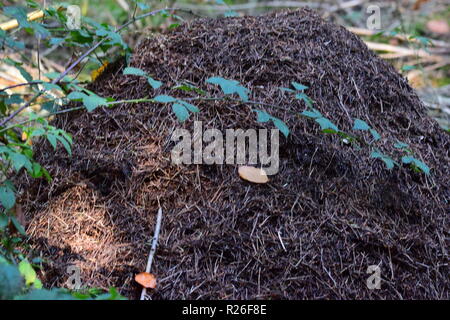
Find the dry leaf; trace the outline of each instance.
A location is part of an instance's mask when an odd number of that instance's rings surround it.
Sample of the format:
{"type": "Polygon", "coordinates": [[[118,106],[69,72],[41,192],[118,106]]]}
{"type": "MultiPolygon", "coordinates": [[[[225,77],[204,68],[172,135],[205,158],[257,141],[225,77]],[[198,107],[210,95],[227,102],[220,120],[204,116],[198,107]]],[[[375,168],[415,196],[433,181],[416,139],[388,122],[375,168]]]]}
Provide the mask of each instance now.
{"type": "Polygon", "coordinates": [[[92,71],[91,74],[91,80],[94,81],[102,74],[108,65],[108,62],[106,61],[97,69],[92,71]]]}
{"type": "Polygon", "coordinates": [[[434,33],[439,34],[445,34],[450,33],[450,27],[448,22],[444,20],[432,20],[428,22],[427,25],[428,30],[434,33]]]}
{"type": "Polygon", "coordinates": [[[15,214],[16,218],[21,225],[26,228],[27,224],[27,221],[25,217],[24,213],[20,204],[16,203],[15,208],[15,214]]]}
{"type": "Polygon", "coordinates": [[[265,171],[261,168],[257,168],[249,166],[242,166],[238,168],[239,175],[240,177],[245,180],[255,183],[267,183],[269,180],[265,171]]]}
{"type": "Polygon", "coordinates": [[[422,6],[424,4],[430,1],[431,0],[416,0],[416,2],[414,4],[412,9],[415,10],[419,10],[422,6]]]}
{"type": "Polygon", "coordinates": [[[142,272],[135,276],[135,281],[142,285],[143,287],[148,288],[152,288],[152,289],[156,288],[156,277],[152,273],[142,272]]]}

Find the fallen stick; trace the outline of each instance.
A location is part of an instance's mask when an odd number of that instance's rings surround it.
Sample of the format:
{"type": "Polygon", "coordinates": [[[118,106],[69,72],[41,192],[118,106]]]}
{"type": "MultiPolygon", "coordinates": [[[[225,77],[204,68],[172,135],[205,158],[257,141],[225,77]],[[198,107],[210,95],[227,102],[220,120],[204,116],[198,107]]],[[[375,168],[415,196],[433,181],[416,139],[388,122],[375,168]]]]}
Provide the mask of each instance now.
{"type": "MultiPolygon", "coordinates": [[[[345,27],[351,32],[361,36],[372,36],[379,33],[381,31],[379,30],[373,30],[361,28],[353,27],[345,27]]],[[[411,38],[411,35],[407,35],[397,34],[393,36],[388,35],[386,36],[398,39],[404,41],[411,42],[420,43],[420,40],[413,38],[411,38]]],[[[450,43],[443,41],[433,39],[429,39],[431,42],[433,46],[437,47],[450,48],[450,43]]]]}
{"type": "Polygon", "coordinates": [[[438,62],[438,61],[442,61],[443,57],[433,55],[426,51],[422,49],[415,50],[403,47],[396,46],[385,44],[365,41],[365,43],[368,47],[369,49],[379,51],[384,51],[396,53],[403,56],[412,56],[425,57],[431,59],[438,62]]]}
{"type": "MultiPolygon", "coordinates": [[[[159,236],[162,218],[162,208],[160,207],[158,211],[156,224],[155,229],[154,236],[152,240],[151,250],[150,251],[146,268],[145,272],[150,273],[154,255],[155,253],[158,240],[159,236]]],[[[145,300],[146,293],[146,288],[144,287],[141,294],[140,300],[145,300]]]]}

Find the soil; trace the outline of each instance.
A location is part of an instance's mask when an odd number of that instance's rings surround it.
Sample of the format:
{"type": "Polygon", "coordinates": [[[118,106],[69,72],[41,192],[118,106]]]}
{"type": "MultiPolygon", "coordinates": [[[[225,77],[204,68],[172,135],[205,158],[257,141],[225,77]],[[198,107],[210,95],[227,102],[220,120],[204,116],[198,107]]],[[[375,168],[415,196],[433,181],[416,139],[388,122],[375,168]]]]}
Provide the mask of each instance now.
{"type": "MultiPolygon", "coordinates": [[[[140,289],[133,279],[136,273],[144,271],[159,207],[163,208],[163,220],[152,271],[158,278],[158,287],[148,294],[154,299],[449,299],[449,160],[450,138],[426,113],[425,108],[405,79],[367,48],[362,40],[342,27],[323,20],[311,10],[301,9],[254,17],[193,20],[163,34],[155,35],[143,41],[135,48],[130,65],[144,70],[165,85],[154,91],[143,77],[123,75],[124,60],[110,65],[91,87],[97,94],[119,100],[167,94],[181,98],[198,97],[197,93],[171,89],[175,85],[188,81],[214,96],[222,96],[219,88],[204,81],[213,76],[236,80],[251,91],[249,99],[265,103],[262,107],[231,100],[199,101],[193,103],[201,109],[182,124],[177,120],[169,105],[153,103],[126,104],[60,116],[55,124],[74,135],[73,157],[60,148],[55,152],[46,144],[37,151],[37,157],[50,171],[54,181],[30,181],[24,184],[22,202],[29,221],[28,229],[33,247],[48,261],[41,275],[48,287],[64,285],[68,277],[67,266],[78,265],[83,285],[105,288],[114,286],[131,299],[139,297],[140,289]],[[287,139],[280,134],[280,169],[267,184],[253,184],[239,178],[237,165],[175,165],[170,162],[171,134],[176,127],[192,130],[194,120],[202,120],[204,129],[251,128],[274,128],[272,123],[257,123],[254,108],[262,109],[285,122],[291,130],[287,139]],[[354,117],[364,120],[380,133],[382,140],[374,143],[380,151],[399,159],[403,154],[392,145],[398,141],[408,143],[415,156],[432,168],[429,177],[404,165],[388,170],[382,161],[370,157],[370,147],[364,146],[360,149],[343,143],[337,135],[323,134],[316,123],[299,115],[307,106],[279,87],[291,88],[292,80],[309,86],[305,93],[314,100],[314,107],[344,131],[351,132],[354,117]],[[381,272],[381,289],[368,289],[366,282],[370,265],[379,265],[381,272]]],[[[372,141],[370,134],[358,133],[367,144],[372,141]]]]}

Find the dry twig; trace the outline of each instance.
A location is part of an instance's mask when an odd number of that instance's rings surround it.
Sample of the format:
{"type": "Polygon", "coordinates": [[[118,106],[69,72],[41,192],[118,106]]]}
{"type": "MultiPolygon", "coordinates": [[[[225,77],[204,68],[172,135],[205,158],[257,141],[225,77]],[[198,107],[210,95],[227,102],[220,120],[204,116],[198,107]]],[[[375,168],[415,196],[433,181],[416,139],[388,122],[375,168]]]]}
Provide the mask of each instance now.
{"type": "MultiPolygon", "coordinates": [[[[148,260],[145,272],[150,273],[154,255],[156,251],[157,244],[159,236],[162,218],[162,208],[160,207],[158,211],[157,218],[157,220],[155,228],[154,236],[152,240],[151,250],[150,251],[148,260]]],[[[142,290],[141,296],[140,300],[145,300],[146,294],[146,289],[145,286],[142,290]]]]}

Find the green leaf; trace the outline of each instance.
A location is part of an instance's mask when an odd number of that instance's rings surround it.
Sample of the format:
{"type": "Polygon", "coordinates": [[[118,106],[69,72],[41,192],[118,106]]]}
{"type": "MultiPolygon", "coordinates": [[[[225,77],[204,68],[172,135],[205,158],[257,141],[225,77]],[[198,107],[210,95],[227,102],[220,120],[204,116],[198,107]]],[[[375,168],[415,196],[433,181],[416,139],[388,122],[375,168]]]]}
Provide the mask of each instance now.
{"type": "Polygon", "coordinates": [[[14,67],[19,71],[22,76],[27,82],[31,82],[33,79],[31,75],[22,67],[22,63],[18,62],[15,61],[10,58],[6,58],[2,60],[4,61],[4,62],[14,67]]]}
{"type": "Polygon", "coordinates": [[[381,138],[380,134],[374,129],[372,128],[369,130],[372,135],[374,139],[375,140],[377,141],[381,139],[381,138]]]}
{"type": "Polygon", "coordinates": [[[288,127],[284,122],[277,118],[273,117],[272,116],[272,120],[274,124],[283,134],[287,139],[288,136],[290,131],[288,127]]]}
{"type": "Polygon", "coordinates": [[[393,145],[395,146],[393,147],[400,149],[404,149],[409,147],[409,145],[400,141],[399,141],[393,145]]]}
{"type": "Polygon", "coordinates": [[[21,235],[26,236],[26,233],[23,227],[20,223],[16,218],[15,216],[12,216],[10,217],[11,221],[17,230],[21,235]]]}
{"type": "Polygon", "coordinates": [[[238,13],[237,12],[232,10],[229,10],[224,13],[224,17],[234,17],[238,16],[238,13]]]}
{"type": "Polygon", "coordinates": [[[76,91],[69,93],[67,96],[68,99],[73,100],[82,100],[86,95],[85,93],[77,91],[76,91]]]}
{"type": "Polygon", "coordinates": [[[43,129],[41,128],[37,128],[33,130],[32,131],[30,135],[30,137],[32,137],[41,136],[45,134],[47,132],[43,129]]]}
{"type": "Polygon", "coordinates": [[[408,164],[413,163],[414,159],[414,157],[410,156],[403,156],[402,158],[402,162],[406,164],[408,164]]]}
{"type": "Polygon", "coordinates": [[[5,7],[3,8],[3,12],[4,14],[17,20],[20,26],[26,28],[31,28],[31,25],[27,18],[27,13],[24,8],[19,7],[15,7],[9,6],[11,7],[5,7]]]}
{"type": "Polygon", "coordinates": [[[126,67],[123,72],[124,75],[131,75],[142,76],[147,77],[147,73],[141,69],[132,67],[126,67]]]}
{"type": "Polygon", "coordinates": [[[52,180],[51,176],[50,175],[47,170],[43,167],[41,167],[41,171],[48,182],[51,182],[52,180]]]}
{"type": "MultiPolygon", "coordinates": [[[[4,212],[0,212],[0,231],[4,231],[7,226],[8,226],[9,222],[9,216],[4,212]]],[[[1,265],[1,260],[0,262],[1,265]]],[[[1,259],[1,255],[0,258],[1,259]]]]}
{"type": "Polygon", "coordinates": [[[233,80],[229,80],[219,77],[211,77],[206,80],[207,83],[215,84],[220,86],[221,90],[227,95],[237,93],[244,102],[249,100],[248,99],[248,94],[249,90],[246,88],[240,85],[238,81],[233,80]]]}
{"type": "Polygon", "coordinates": [[[63,137],[58,135],[57,137],[56,135],[57,140],[61,142],[61,145],[62,143],[64,147],[67,152],[71,157],[72,155],[71,146],[69,142],[63,137]]]}
{"type": "Polygon", "coordinates": [[[185,107],[191,112],[196,113],[200,111],[196,106],[186,102],[182,100],[178,100],[177,102],[181,104],[185,107]]]}
{"type": "Polygon", "coordinates": [[[84,46],[89,44],[93,42],[94,38],[91,34],[82,29],[78,30],[73,30],[69,33],[68,42],[76,46],[84,46]]]}
{"type": "Polygon", "coordinates": [[[97,29],[95,34],[102,37],[106,37],[110,39],[111,40],[106,43],[109,45],[118,45],[122,47],[123,49],[127,49],[128,47],[126,43],[123,40],[120,34],[112,30],[107,29],[103,27],[102,29],[97,29]]]}
{"type": "Polygon", "coordinates": [[[47,38],[51,36],[51,34],[42,24],[32,21],[31,23],[30,21],[31,29],[33,30],[42,38],[47,38]]]}
{"type": "Polygon", "coordinates": [[[54,289],[50,290],[44,289],[35,289],[24,295],[19,296],[14,298],[16,299],[14,300],[75,300],[75,298],[63,289],[54,289]]]}
{"type": "Polygon", "coordinates": [[[104,98],[100,97],[96,95],[89,95],[83,99],[83,103],[87,110],[90,112],[94,110],[99,106],[103,105],[107,105],[107,100],[104,98]]]}
{"type": "Polygon", "coordinates": [[[13,49],[23,50],[25,49],[25,45],[23,42],[17,41],[8,36],[7,32],[4,32],[6,31],[0,29],[0,39],[1,43],[5,43],[6,45],[7,46],[13,49]]]}
{"type": "Polygon", "coordinates": [[[16,199],[14,191],[12,190],[8,187],[4,185],[3,185],[1,186],[0,187],[0,202],[4,208],[8,210],[14,207],[16,199]]]}
{"type": "Polygon", "coordinates": [[[313,118],[314,119],[323,117],[321,113],[317,110],[316,109],[312,109],[312,111],[305,110],[300,114],[302,115],[309,118],[313,118]]]}
{"type": "Polygon", "coordinates": [[[65,40],[65,38],[60,38],[54,37],[49,40],[49,44],[52,46],[56,46],[64,42],[65,40]]]}
{"type": "Polygon", "coordinates": [[[41,165],[39,163],[35,162],[33,164],[33,169],[31,173],[31,176],[34,178],[38,178],[42,177],[43,174],[41,165]]]}
{"type": "Polygon", "coordinates": [[[33,284],[33,287],[37,289],[42,289],[43,287],[43,285],[40,279],[38,278],[37,277],[33,284]]]}
{"type": "Polygon", "coordinates": [[[120,295],[116,288],[110,288],[108,293],[106,293],[99,295],[94,299],[96,300],[126,300],[126,298],[120,295]]]}
{"type": "Polygon", "coordinates": [[[295,96],[296,99],[304,101],[307,106],[311,108],[312,108],[313,103],[312,99],[311,99],[304,93],[297,93],[295,96]]]}
{"type": "Polygon", "coordinates": [[[432,42],[429,38],[421,36],[414,35],[409,37],[411,38],[409,39],[414,39],[418,40],[421,44],[425,46],[433,44],[432,43],[432,42]]]}
{"type": "Polygon", "coordinates": [[[163,83],[159,81],[153,79],[152,77],[148,76],[147,79],[148,82],[153,89],[157,89],[161,87],[163,83]]]}
{"type": "Polygon", "coordinates": [[[36,281],[37,277],[35,270],[33,268],[30,263],[26,260],[22,260],[18,265],[20,274],[24,277],[26,285],[30,285],[34,283],[36,281]]]}
{"type": "Polygon", "coordinates": [[[23,284],[23,279],[19,271],[15,266],[7,264],[0,264],[0,300],[7,300],[11,299],[15,296],[21,292],[23,284]]]}
{"type": "Polygon", "coordinates": [[[71,92],[67,97],[68,99],[73,100],[82,100],[83,104],[89,112],[93,111],[94,110],[99,106],[103,105],[107,105],[107,99],[101,97],[93,93],[90,93],[90,95],[88,95],[84,93],[79,91],[74,91],[76,92],[71,92]]]}
{"type": "Polygon", "coordinates": [[[354,125],[352,129],[353,130],[361,130],[366,131],[370,129],[370,126],[364,121],[359,119],[355,119],[354,125]]]}
{"type": "Polygon", "coordinates": [[[174,29],[180,26],[180,24],[178,23],[173,23],[169,25],[168,29],[174,29]]]}
{"type": "Polygon", "coordinates": [[[281,131],[283,135],[287,138],[290,132],[290,131],[287,125],[281,120],[268,114],[267,112],[260,110],[254,109],[254,110],[257,114],[257,122],[263,123],[268,121],[271,120],[277,129],[281,131]]]}
{"type": "Polygon", "coordinates": [[[271,120],[271,116],[266,112],[261,110],[258,110],[256,109],[252,111],[255,111],[257,114],[257,122],[264,123],[262,122],[267,122],[267,121],[271,120]]]}
{"type": "Polygon", "coordinates": [[[373,150],[371,154],[371,158],[377,158],[382,160],[385,164],[387,168],[387,169],[391,170],[394,166],[396,164],[394,160],[388,156],[384,155],[384,154],[377,150],[373,150]]]}
{"type": "Polygon", "coordinates": [[[25,155],[18,153],[14,152],[10,152],[9,155],[9,157],[15,170],[18,172],[22,167],[25,167],[27,170],[32,171],[32,165],[30,161],[25,155]]]}
{"type": "Polygon", "coordinates": [[[182,105],[177,103],[175,103],[172,105],[172,109],[179,121],[182,122],[186,120],[189,116],[189,113],[185,106],[182,105]]]}
{"type": "Polygon", "coordinates": [[[293,93],[295,92],[295,90],[288,88],[280,87],[279,89],[286,92],[293,93]]]}
{"type": "Polygon", "coordinates": [[[296,82],[292,82],[292,84],[297,91],[302,91],[308,89],[308,86],[306,86],[302,84],[296,82]]]}
{"type": "Polygon", "coordinates": [[[430,168],[423,162],[417,159],[415,159],[414,164],[423,172],[427,175],[431,174],[430,173],[430,168]]]}
{"type": "Polygon", "coordinates": [[[401,67],[401,71],[408,71],[413,70],[418,68],[415,66],[409,65],[405,65],[401,67]]]}
{"type": "Polygon", "coordinates": [[[155,97],[152,99],[156,102],[163,103],[167,103],[176,102],[177,100],[177,99],[171,96],[165,95],[159,95],[155,97]]]}
{"type": "Polygon", "coordinates": [[[190,84],[182,83],[184,84],[180,84],[173,87],[173,89],[176,89],[188,92],[195,92],[201,95],[206,95],[206,93],[205,91],[198,88],[190,84]]]}
{"type": "Polygon", "coordinates": [[[47,139],[50,143],[52,146],[54,150],[56,150],[57,144],[57,140],[55,135],[51,134],[47,134],[47,139]]]}
{"type": "Polygon", "coordinates": [[[42,83],[42,84],[45,90],[49,90],[47,91],[53,90],[57,90],[62,92],[63,91],[62,89],[59,85],[51,83],[52,82],[46,82],[42,83]]]}
{"type": "Polygon", "coordinates": [[[321,130],[325,130],[329,129],[335,132],[338,132],[339,130],[336,125],[334,125],[331,121],[326,118],[322,117],[323,118],[318,118],[314,120],[320,125],[321,129],[321,130]]]}
{"type": "Polygon", "coordinates": [[[63,136],[71,145],[73,144],[73,140],[71,134],[61,129],[59,129],[58,128],[57,133],[63,136]]]}
{"type": "Polygon", "coordinates": [[[411,164],[415,166],[421,170],[423,172],[428,175],[429,175],[430,171],[430,168],[423,162],[411,156],[403,156],[402,158],[402,162],[406,164],[411,164]]]}

